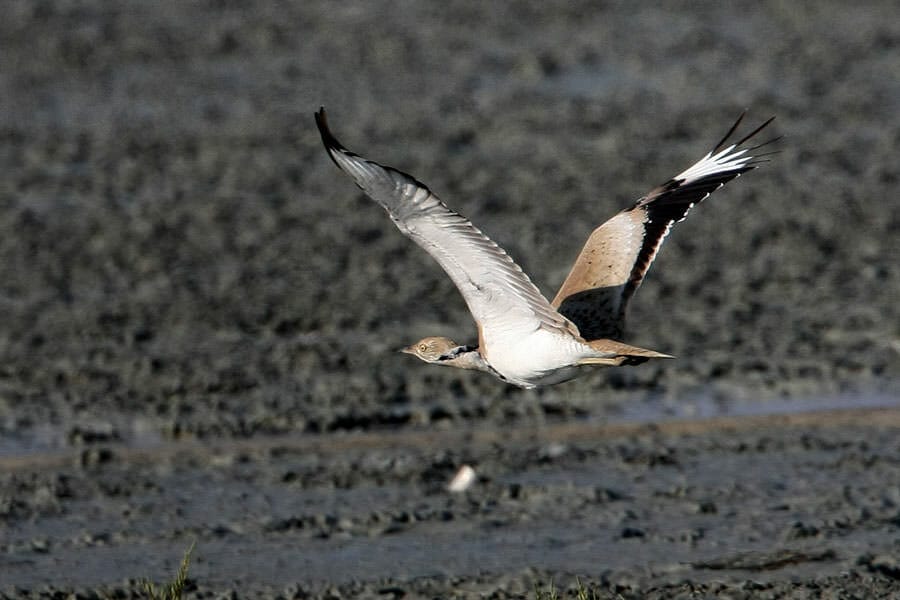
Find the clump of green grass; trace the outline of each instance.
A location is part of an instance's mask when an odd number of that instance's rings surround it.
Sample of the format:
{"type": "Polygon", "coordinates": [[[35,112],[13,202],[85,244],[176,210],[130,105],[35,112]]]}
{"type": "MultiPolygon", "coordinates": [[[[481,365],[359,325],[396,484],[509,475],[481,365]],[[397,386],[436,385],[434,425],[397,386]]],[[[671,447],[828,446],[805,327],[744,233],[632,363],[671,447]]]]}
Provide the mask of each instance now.
{"type": "Polygon", "coordinates": [[[535,600],[559,600],[558,592],[554,586],[552,579],[551,579],[547,587],[546,591],[540,588],[536,582],[534,588],[535,600]]]}
{"type": "Polygon", "coordinates": [[[576,600],[603,600],[606,598],[613,598],[617,600],[624,598],[619,594],[613,596],[600,596],[596,590],[588,588],[580,579],[576,577],[576,586],[574,590],[570,590],[561,593],[554,585],[552,579],[549,583],[545,591],[536,585],[534,589],[535,596],[535,600],[561,600],[564,598],[573,598],[576,600]]]}
{"type": "Polygon", "coordinates": [[[186,585],[191,555],[196,545],[196,541],[192,541],[190,547],[186,550],[181,562],[177,573],[174,579],[169,583],[159,587],[148,580],[143,580],[143,585],[144,591],[150,600],[181,600],[185,585],[186,585]]]}

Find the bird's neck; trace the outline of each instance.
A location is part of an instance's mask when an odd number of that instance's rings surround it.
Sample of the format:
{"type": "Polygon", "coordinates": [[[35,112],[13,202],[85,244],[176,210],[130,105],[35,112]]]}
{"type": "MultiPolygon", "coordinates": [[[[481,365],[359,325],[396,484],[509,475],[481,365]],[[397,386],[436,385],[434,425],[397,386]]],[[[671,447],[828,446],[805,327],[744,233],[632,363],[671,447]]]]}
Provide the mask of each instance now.
{"type": "Polygon", "coordinates": [[[493,373],[494,371],[481,355],[477,347],[467,346],[460,346],[450,351],[439,360],[437,364],[458,368],[484,371],[493,373]]]}

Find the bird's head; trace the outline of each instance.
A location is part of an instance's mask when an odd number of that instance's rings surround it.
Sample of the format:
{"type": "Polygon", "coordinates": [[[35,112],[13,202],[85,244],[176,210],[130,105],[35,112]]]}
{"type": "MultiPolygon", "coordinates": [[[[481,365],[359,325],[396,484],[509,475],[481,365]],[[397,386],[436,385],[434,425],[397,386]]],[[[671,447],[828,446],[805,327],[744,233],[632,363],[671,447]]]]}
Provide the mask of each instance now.
{"type": "Polygon", "coordinates": [[[445,337],[426,337],[415,343],[400,350],[401,352],[414,355],[421,360],[427,363],[435,363],[442,360],[446,360],[451,352],[460,347],[455,342],[445,337]]]}

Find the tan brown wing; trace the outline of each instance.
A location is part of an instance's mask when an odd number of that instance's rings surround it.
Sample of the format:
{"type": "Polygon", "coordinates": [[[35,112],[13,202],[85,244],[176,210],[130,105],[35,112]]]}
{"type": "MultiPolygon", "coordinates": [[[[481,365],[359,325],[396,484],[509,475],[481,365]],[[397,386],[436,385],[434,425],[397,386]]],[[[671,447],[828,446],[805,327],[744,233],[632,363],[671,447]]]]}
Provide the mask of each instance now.
{"type": "Polygon", "coordinates": [[[771,118],[735,144],[723,147],[743,119],[743,113],[719,144],[700,161],[664,184],[654,189],[631,207],[621,212],[593,231],[551,304],[578,327],[582,337],[589,341],[603,338],[622,339],[625,312],[630,299],[642,281],[673,224],[685,218],[689,210],[727,182],[756,167],[762,154],[751,155],[750,152],[770,142],[749,148],[739,147],[770,123],[771,118]]]}

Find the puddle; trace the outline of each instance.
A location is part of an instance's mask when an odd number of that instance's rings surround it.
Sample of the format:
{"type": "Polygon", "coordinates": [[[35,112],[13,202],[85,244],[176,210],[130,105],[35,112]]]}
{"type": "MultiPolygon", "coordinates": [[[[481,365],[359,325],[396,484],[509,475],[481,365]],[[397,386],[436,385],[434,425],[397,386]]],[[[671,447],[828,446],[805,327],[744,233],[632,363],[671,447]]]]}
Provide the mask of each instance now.
{"type": "Polygon", "coordinates": [[[94,422],[78,421],[66,424],[52,423],[42,423],[14,433],[0,436],[0,458],[22,457],[68,450],[74,447],[87,447],[90,442],[97,443],[106,442],[120,444],[136,449],[152,448],[166,443],[160,430],[160,423],[144,416],[130,419],[122,418],[94,422]],[[85,440],[80,442],[76,439],[85,440]]]}
{"type": "MultiPolygon", "coordinates": [[[[832,396],[762,400],[738,399],[728,401],[712,395],[699,394],[690,398],[646,400],[598,410],[596,414],[586,420],[580,420],[582,424],[637,425],[678,421],[701,421],[720,418],[775,416],[845,410],[864,410],[900,408],[900,394],[880,392],[854,393],[832,396]]],[[[113,444],[117,447],[138,450],[150,450],[172,445],[172,440],[163,437],[160,422],[145,417],[127,418],[121,417],[100,421],[78,421],[66,424],[44,423],[10,434],[0,436],[0,459],[21,459],[43,455],[68,453],[77,448],[87,448],[97,444],[113,444]]]]}
{"type": "Polygon", "coordinates": [[[860,392],[831,396],[784,398],[765,400],[726,400],[708,395],[701,394],[688,399],[680,399],[673,401],[640,402],[621,406],[616,414],[603,419],[610,423],[647,423],[677,420],[701,420],[725,417],[745,417],[768,416],[842,410],[864,410],[894,408],[900,408],[900,393],[892,394],[885,392],[864,393],[860,392]]]}

